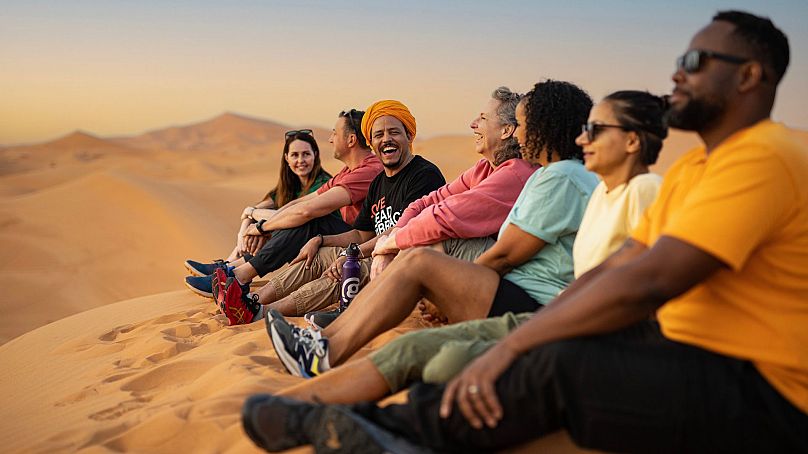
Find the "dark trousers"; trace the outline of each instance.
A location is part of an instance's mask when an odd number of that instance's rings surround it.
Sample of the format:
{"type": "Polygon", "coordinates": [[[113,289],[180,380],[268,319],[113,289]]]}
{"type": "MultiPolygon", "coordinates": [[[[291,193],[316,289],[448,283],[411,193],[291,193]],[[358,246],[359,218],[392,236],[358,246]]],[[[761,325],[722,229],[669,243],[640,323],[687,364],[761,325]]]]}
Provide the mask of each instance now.
{"type": "Polygon", "coordinates": [[[449,419],[443,420],[437,415],[444,386],[419,384],[411,389],[408,403],[380,408],[370,403],[353,406],[354,411],[383,427],[422,445],[441,451],[460,452],[500,450],[563,429],[582,447],[615,452],[662,452],[679,453],[704,452],[808,452],[808,417],[774,390],[751,363],[719,355],[664,338],[655,322],[646,322],[616,333],[557,342],[534,349],[515,362],[496,383],[497,392],[504,410],[504,417],[495,428],[477,430],[468,425],[456,405],[449,419]]]}
{"type": "Polygon", "coordinates": [[[305,243],[318,234],[327,235],[335,235],[349,231],[353,228],[335,215],[329,214],[312,220],[298,227],[273,231],[271,237],[257,254],[248,260],[261,277],[279,268],[296,257],[305,243]]]}

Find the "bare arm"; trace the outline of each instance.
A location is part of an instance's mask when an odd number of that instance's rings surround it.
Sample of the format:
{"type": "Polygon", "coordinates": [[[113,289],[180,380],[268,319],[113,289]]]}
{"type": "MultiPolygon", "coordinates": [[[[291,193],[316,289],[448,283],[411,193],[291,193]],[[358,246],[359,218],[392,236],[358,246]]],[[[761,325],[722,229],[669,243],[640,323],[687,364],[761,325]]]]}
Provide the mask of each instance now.
{"type": "Polygon", "coordinates": [[[662,236],[653,247],[627,263],[607,267],[582,285],[563,293],[535,316],[503,340],[509,348],[518,353],[524,352],[538,345],[558,339],[609,332],[629,325],[648,317],[667,301],[683,293],[704,280],[725,265],[715,257],[683,241],[662,236]]]}
{"type": "MultiPolygon", "coordinates": [[[[286,205],[279,210],[269,219],[265,223],[262,227],[264,231],[272,231],[282,229],[297,227],[311,220],[328,214],[338,209],[351,203],[350,195],[347,190],[339,186],[335,186],[324,193],[319,195],[313,193],[301,198],[286,205]]],[[[257,209],[254,217],[259,214],[257,209]]]]}
{"type": "Polygon", "coordinates": [[[365,242],[376,237],[374,232],[363,231],[355,229],[352,230],[341,234],[324,236],[320,247],[332,246],[341,247],[346,247],[351,243],[356,243],[360,244],[360,249],[364,256],[369,256],[372,251],[372,247],[368,252],[363,247],[365,242]]]}
{"type": "Polygon", "coordinates": [[[567,290],[471,364],[446,387],[441,407],[441,416],[447,417],[456,398],[461,411],[473,427],[481,427],[483,422],[492,428],[503,415],[494,386],[495,381],[519,355],[545,343],[577,336],[599,334],[623,328],[646,318],[667,301],[680,295],[711,276],[726,265],[715,257],[687,243],[671,237],[662,236],[650,250],[636,254],[633,260],[596,268],[584,282],[567,290]],[[479,386],[482,405],[473,403],[464,390],[472,384],[479,386]]]}
{"type": "Polygon", "coordinates": [[[474,263],[493,269],[501,276],[508,273],[514,268],[522,264],[528,260],[541,250],[547,244],[542,240],[526,232],[511,223],[502,233],[495,244],[491,248],[476,259],[474,263]]]}

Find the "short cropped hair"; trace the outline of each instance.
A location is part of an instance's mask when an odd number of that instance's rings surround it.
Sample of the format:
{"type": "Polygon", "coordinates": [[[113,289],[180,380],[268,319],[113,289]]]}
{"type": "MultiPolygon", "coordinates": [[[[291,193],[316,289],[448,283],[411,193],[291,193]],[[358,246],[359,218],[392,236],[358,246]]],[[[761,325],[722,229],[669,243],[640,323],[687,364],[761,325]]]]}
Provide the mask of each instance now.
{"type": "Polygon", "coordinates": [[[344,131],[346,135],[352,133],[356,135],[358,145],[364,149],[368,149],[369,147],[365,138],[361,130],[361,125],[363,117],[366,112],[354,109],[349,109],[351,110],[339,112],[341,113],[337,116],[341,118],[346,118],[344,131]]]}
{"type": "Polygon", "coordinates": [[[729,10],[719,12],[713,17],[713,21],[723,21],[731,23],[735,26],[734,34],[742,39],[752,53],[752,58],[771,68],[774,72],[774,85],[778,84],[784,75],[789,64],[790,54],[788,39],[782,31],[777,28],[769,18],[756,16],[742,11],[729,10]]]}

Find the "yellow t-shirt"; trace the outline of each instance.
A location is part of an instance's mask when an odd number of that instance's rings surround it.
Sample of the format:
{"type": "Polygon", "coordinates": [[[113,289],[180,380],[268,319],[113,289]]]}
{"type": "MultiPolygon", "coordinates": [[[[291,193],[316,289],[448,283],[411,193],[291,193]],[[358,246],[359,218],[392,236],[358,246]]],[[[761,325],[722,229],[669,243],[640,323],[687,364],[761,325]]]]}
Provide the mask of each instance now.
{"type": "Polygon", "coordinates": [[[601,181],[592,194],[577,233],[573,248],[574,273],[576,278],[598,265],[621,247],[631,232],[638,224],[644,212],[655,199],[662,181],[661,176],[651,173],[646,173],[634,177],[626,183],[620,185],[607,192],[606,185],[601,181]]]}
{"type": "Polygon", "coordinates": [[[808,413],[808,146],[782,125],[765,120],[728,138],[707,157],[703,147],[692,150],[678,160],[666,175],[658,197],[632,235],[635,240],[650,246],[662,235],[684,241],[719,259],[728,266],[684,294],[661,307],[657,315],[664,335],[670,339],[698,346],[724,355],[750,360],[773,387],[804,412],[808,413]]]}

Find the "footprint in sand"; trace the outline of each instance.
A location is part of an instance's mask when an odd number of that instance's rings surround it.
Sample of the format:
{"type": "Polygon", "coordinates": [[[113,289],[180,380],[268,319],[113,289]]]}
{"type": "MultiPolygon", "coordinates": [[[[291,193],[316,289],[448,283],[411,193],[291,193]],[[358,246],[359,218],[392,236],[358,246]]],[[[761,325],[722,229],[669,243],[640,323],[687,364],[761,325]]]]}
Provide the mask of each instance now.
{"type": "Polygon", "coordinates": [[[141,392],[151,391],[158,388],[162,390],[172,387],[186,385],[196,380],[211,368],[217,364],[217,362],[211,361],[188,360],[186,361],[179,360],[157,367],[129,381],[120,388],[122,391],[141,392]]]}
{"type": "Polygon", "coordinates": [[[106,342],[111,342],[117,339],[118,335],[127,333],[135,329],[135,325],[129,324],[119,327],[115,328],[111,331],[108,332],[98,337],[98,341],[99,340],[106,342]]]}
{"type": "Polygon", "coordinates": [[[97,387],[93,386],[88,386],[81,391],[70,395],[54,404],[57,407],[62,407],[76,403],[84,400],[88,398],[99,394],[97,387]]]}
{"type": "Polygon", "coordinates": [[[113,407],[89,415],[89,418],[98,421],[103,421],[116,419],[131,411],[136,410],[145,406],[150,402],[152,398],[147,396],[137,397],[137,398],[119,403],[113,407]]]}

